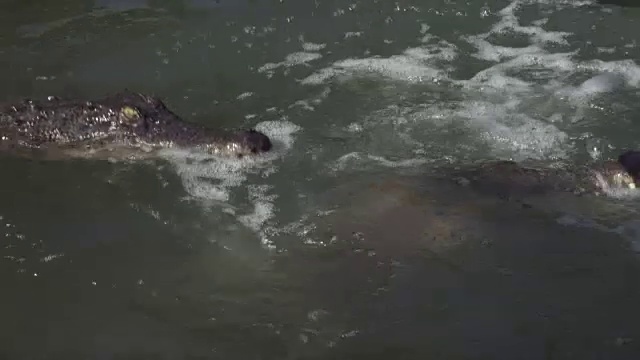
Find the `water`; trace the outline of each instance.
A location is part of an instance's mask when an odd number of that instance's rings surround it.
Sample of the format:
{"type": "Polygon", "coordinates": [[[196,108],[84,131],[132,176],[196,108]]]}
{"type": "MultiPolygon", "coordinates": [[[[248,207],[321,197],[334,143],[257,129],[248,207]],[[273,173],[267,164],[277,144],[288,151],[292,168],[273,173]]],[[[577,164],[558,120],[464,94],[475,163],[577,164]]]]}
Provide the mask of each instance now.
{"type": "Polygon", "coordinates": [[[611,158],[627,148],[638,148],[640,101],[639,11],[590,1],[356,1],[66,1],[57,3],[8,1],[0,6],[0,99],[48,96],[97,97],[126,88],[159,95],[171,109],[188,120],[225,128],[255,126],[275,139],[275,152],[257,160],[228,161],[171,150],[153,162],[117,163],[80,160],[45,163],[2,157],[0,224],[5,235],[0,250],[0,359],[423,359],[637,359],[640,354],[640,239],[635,199],[577,199],[571,196],[526,198],[526,207],[428,179],[439,163],[501,158],[576,162],[611,158]]]}

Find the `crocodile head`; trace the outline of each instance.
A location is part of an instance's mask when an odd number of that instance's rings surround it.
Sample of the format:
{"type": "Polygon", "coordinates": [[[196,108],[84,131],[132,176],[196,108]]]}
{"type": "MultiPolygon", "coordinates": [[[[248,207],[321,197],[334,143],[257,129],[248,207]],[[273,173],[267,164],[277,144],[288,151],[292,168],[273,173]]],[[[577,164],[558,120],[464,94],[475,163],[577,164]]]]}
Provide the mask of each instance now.
{"type": "Polygon", "coordinates": [[[631,150],[623,153],[618,157],[618,162],[625,170],[634,180],[637,185],[640,179],[640,151],[635,150],[631,150]]]}
{"type": "Polygon", "coordinates": [[[253,129],[249,129],[225,136],[218,136],[214,135],[207,137],[206,134],[197,143],[196,147],[204,148],[206,152],[215,155],[231,156],[240,158],[246,156],[254,155],[267,152],[272,149],[272,144],[268,136],[260,132],[253,129]]]}
{"type": "Polygon", "coordinates": [[[119,127],[121,135],[130,144],[152,149],[163,148],[174,148],[197,149],[215,155],[242,157],[268,152],[273,146],[268,136],[263,133],[253,129],[225,132],[216,130],[193,123],[185,121],[169,110],[162,101],[157,98],[138,94],[129,94],[119,106],[119,127]]]}
{"type": "Polygon", "coordinates": [[[636,180],[632,174],[627,169],[621,161],[606,161],[593,170],[595,184],[598,188],[603,190],[614,189],[636,189],[636,180]]]}

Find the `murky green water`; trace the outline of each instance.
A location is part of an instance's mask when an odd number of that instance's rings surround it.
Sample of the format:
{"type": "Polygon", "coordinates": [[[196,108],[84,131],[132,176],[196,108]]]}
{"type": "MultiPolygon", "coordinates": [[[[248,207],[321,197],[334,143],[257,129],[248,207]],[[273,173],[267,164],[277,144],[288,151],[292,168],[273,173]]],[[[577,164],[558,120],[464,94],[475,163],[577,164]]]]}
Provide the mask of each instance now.
{"type": "Polygon", "coordinates": [[[120,163],[79,160],[40,162],[1,157],[0,226],[4,229],[0,249],[0,359],[637,359],[640,355],[640,272],[636,200],[579,199],[572,197],[531,197],[531,208],[432,180],[434,162],[500,158],[581,161],[614,157],[627,148],[637,148],[640,85],[639,9],[597,5],[591,1],[207,1],[7,1],[0,6],[0,98],[5,101],[50,95],[91,98],[127,88],[159,96],[184,119],[224,128],[255,126],[273,138],[277,148],[273,156],[252,163],[188,158],[193,155],[170,151],[154,162],[120,163]]]}

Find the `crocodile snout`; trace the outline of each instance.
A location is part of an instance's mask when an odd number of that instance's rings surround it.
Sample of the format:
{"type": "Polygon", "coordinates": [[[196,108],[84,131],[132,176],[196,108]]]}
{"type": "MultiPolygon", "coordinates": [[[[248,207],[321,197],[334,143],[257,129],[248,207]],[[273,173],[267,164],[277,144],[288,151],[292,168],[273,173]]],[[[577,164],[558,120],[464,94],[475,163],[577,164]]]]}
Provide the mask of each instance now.
{"type": "Polygon", "coordinates": [[[257,154],[267,152],[272,149],[272,143],[268,136],[263,133],[253,129],[249,129],[244,131],[239,134],[237,140],[243,149],[244,148],[249,153],[257,154]]]}

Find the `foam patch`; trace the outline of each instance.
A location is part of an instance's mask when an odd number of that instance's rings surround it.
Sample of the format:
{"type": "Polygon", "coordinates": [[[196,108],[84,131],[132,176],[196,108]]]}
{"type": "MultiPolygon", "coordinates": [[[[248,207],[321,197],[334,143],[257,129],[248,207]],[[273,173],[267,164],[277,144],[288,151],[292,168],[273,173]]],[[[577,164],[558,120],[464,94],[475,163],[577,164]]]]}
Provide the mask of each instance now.
{"type": "MultiPolygon", "coordinates": [[[[462,53],[458,45],[442,39],[431,33],[429,25],[422,24],[417,35],[423,45],[405,50],[400,54],[384,57],[349,58],[337,61],[327,67],[317,69],[307,76],[298,80],[302,85],[313,86],[339,84],[364,76],[383,82],[402,82],[416,86],[428,84],[445,92],[458,92],[455,102],[428,104],[413,104],[404,109],[402,117],[414,122],[414,127],[394,127],[401,137],[414,133],[417,127],[445,126],[457,125],[464,126],[491,148],[494,156],[517,159],[532,158],[566,158],[573,150],[572,137],[565,131],[572,124],[588,118],[593,110],[592,102],[625,86],[637,87],[640,83],[640,67],[630,60],[610,61],[576,59],[577,51],[568,49],[570,32],[546,30],[548,11],[527,25],[521,25],[518,12],[535,3],[517,0],[495,13],[497,20],[485,33],[459,37],[460,42],[466,42],[477,50],[468,54],[462,53]],[[458,61],[463,62],[465,55],[491,63],[468,78],[453,78],[458,61]],[[529,43],[522,47],[509,47],[499,42],[514,35],[529,43]],[[577,84],[570,82],[577,77],[584,78],[577,84]]],[[[374,111],[370,116],[351,122],[352,129],[367,128],[367,124],[381,120],[371,120],[377,116],[388,117],[388,113],[374,111]]],[[[557,9],[587,5],[593,2],[552,2],[557,9]]],[[[414,141],[428,142],[432,139],[413,137],[414,141]]]]}
{"type": "Polygon", "coordinates": [[[256,175],[252,179],[265,179],[277,169],[273,161],[285,155],[292,146],[294,142],[293,134],[300,130],[299,126],[285,120],[263,122],[256,125],[256,129],[266,134],[272,140],[273,146],[272,151],[253,157],[245,157],[240,159],[217,157],[199,152],[173,149],[164,150],[160,153],[162,157],[170,162],[181,179],[184,187],[188,194],[189,199],[195,200],[205,209],[218,209],[237,217],[239,221],[255,232],[260,232],[261,225],[273,216],[275,195],[268,194],[272,189],[268,183],[256,184],[254,180],[251,185],[247,186],[249,195],[247,199],[232,199],[232,191],[246,184],[249,175],[256,175]],[[248,202],[252,212],[246,214],[240,213],[238,207],[230,204],[239,204],[248,202]]]}

